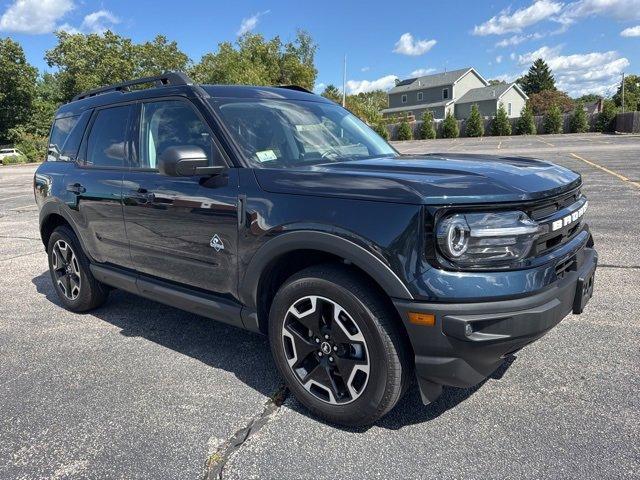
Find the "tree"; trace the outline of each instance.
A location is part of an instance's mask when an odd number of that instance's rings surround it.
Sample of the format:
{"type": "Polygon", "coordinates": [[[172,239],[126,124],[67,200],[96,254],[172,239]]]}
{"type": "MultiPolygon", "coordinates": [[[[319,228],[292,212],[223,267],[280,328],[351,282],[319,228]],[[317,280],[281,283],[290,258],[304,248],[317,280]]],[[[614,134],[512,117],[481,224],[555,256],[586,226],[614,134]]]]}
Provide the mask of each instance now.
{"type": "Polygon", "coordinates": [[[586,94],[579,97],[574,100],[576,103],[581,102],[585,103],[590,103],[598,101],[602,99],[603,98],[601,95],[592,93],[593,94],[586,94]]]}
{"type": "Polygon", "coordinates": [[[543,120],[543,125],[544,133],[551,134],[557,134],[563,132],[563,116],[561,111],[559,107],[554,104],[548,111],[543,120]]]}
{"type": "Polygon", "coordinates": [[[0,144],[9,141],[9,130],[27,121],[29,117],[34,99],[37,70],[27,62],[24,52],[21,46],[10,38],[0,39],[0,144]]]}
{"type": "Polygon", "coordinates": [[[527,95],[548,90],[556,90],[554,77],[548,65],[542,58],[539,58],[534,61],[527,74],[517,80],[527,95]]]}
{"type": "Polygon", "coordinates": [[[523,135],[536,135],[536,126],[534,116],[531,108],[528,102],[527,103],[521,112],[521,115],[516,124],[516,134],[523,135]]]}
{"type": "Polygon", "coordinates": [[[364,92],[354,95],[348,95],[346,98],[346,108],[361,119],[370,124],[374,124],[379,123],[382,119],[381,110],[387,107],[388,103],[388,97],[385,91],[379,90],[368,92],[364,92]]]}
{"type": "Polygon", "coordinates": [[[156,75],[168,70],[185,70],[189,64],[188,57],[179,50],[175,42],[168,42],[164,36],[157,36],[152,43],[135,44],[129,39],[108,31],[103,34],[71,34],[60,30],[56,35],[58,39],[57,45],[45,53],[45,58],[49,66],[57,69],[55,75],[59,90],[58,101],[68,101],[75,95],[83,91],[105,85],[122,82],[143,76],[156,75]]]}
{"type": "Polygon", "coordinates": [[[490,79],[488,82],[490,86],[498,85],[502,85],[508,83],[503,80],[494,79],[490,79]]]}
{"type": "Polygon", "coordinates": [[[334,84],[328,84],[320,95],[336,103],[341,103],[342,99],[342,93],[334,84]]]}
{"type": "Polygon", "coordinates": [[[503,103],[500,103],[498,108],[497,113],[492,123],[492,134],[495,136],[506,136],[511,135],[512,130],[509,118],[505,109],[503,103]]]}
{"type": "Polygon", "coordinates": [[[618,111],[614,101],[607,99],[603,101],[603,109],[598,116],[596,123],[596,130],[602,132],[613,132],[615,129],[615,121],[618,111]]]}
{"type": "Polygon", "coordinates": [[[413,140],[413,134],[412,129],[410,125],[406,116],[404,116],[398,128],[397,139],[402,141],[405,140],[413,140]]]}
{"type": "Polygon", "coordinates": [[[389,132],[387,126],[384,122],[381,121],[373,125],[373,130],[381,137],[385,140],[389,140],[389,132]]]}
{"type": "Polygon", "coordinates": [[[570,129],[571,133],[583,133],[589,131],[589,125],[586,113],[584,109],[584,105],[582,102],[578,102],[570,120],[570,129]]]}
{"type": "Polygon", "coordinates": [[[420,139],[436,139],[436,132],[434,127],[433,122],[434,121],[432,112],[426,109],[422,116],[422,124],[420,128],[420,139]]]}
{"type": "Polygon", "coordinates": [[[248,33],[240,37],[234,45],[230,42],[219,43],[217,52],[205,54],[197,65],[190,71],[195,81],[201,83],[263,85],[297,85],[312,90],[317,76],[314,60],[316,45],[308,34],[298,30],[295,41],[283,44],[279,36],[267,41],[261,34],[248,33]]]}
{"type": "Polygon", "coordinates": [[[556,90],[548,90],[537,93],[531,94],[528,101],[533,111],[534,115],[543,115],[547,113],[551,107],[555,105],[556,107],[560,108],[561,112],[566,113],[570,112],[574,110],[574,101],[564,92],[556,90]]]}
{"type": "MultiPolygon", "coordinates": [[[[640,75],[626,75],[624,83],[625,89],[624,95],[625,105],[625,112],[640,110],[640,75]]],[[[616,106],[621,107],[622,105],[622,82],[613,97],[616,106]]]]}
{"type": "Polygon", "coordinates": [[[454,116],[448,111],[442,125],[442,134],[443,138],[457,138],[459,135],[459,128],[458,123],[454,116]]]}
{"type": "Polygon", "coordinates": [[[480,137],[484,135],[484,123],[483,119],[480,114],[477,104],[473,104],[471,108],[470,116],[468,118],[466,124],[466,135],[469,137],[480,137]]]}

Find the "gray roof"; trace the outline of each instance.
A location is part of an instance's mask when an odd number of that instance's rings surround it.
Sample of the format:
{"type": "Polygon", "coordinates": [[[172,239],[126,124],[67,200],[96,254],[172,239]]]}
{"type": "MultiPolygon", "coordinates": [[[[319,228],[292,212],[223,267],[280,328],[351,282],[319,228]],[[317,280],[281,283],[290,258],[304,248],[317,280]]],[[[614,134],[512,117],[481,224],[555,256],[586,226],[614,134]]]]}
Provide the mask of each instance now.
{"type": "Polygon", "coordinates": [[[440,107],[443,107],[450,104],[455,101],[451,99],[443,101],[431,103],[424,103],[408,106],[396,107],[383,109],[381,113],[393,113],[405,111],[410,111],[440,107]]]}
{"type": "Polygon", "coordinates": [[[391,94],[401,92],[405,92],[414,90],[430,88],[452,84],[455,82],[472,69],[472,67],[440,73],[418,77],[407,79],[400,82],[388,92],[391,94]]]}
{"type": "MultiPolygon", "coordinates": [[[[475,103],[488,100],[499,99],[504,93],[515,85],[515,83],[508,84],[498,84],[472,89],[467,92],[455,102],[458,103],[475,103]]],[[[527,98],[524,92],[519,92],[523,94],[524,98],[527,98]]],[[[515,88],[519,91],[519,86],[515,88]]]]}

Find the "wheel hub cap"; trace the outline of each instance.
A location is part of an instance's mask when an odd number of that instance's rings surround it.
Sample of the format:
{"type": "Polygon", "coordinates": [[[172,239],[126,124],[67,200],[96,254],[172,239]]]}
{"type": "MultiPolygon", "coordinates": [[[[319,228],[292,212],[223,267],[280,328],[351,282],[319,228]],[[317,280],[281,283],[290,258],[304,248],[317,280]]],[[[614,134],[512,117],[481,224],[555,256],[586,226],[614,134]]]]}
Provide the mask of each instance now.
{"type": "Polygon", "coordinates": [[[367,344],[361,330],[350,314],[341,306],[328,298],[317,296],[306,296],[294,302],[288,310],[283,321],[282,342],[287,363],[296,378],[304,388],[321,401],[332,404],[345,404],[356,400],[364,391],[369,379],[370,363],[367,344]]]}
{"type": "Polygon", "coordinates": [[[51,263],[53,275],[56,283],[63,295],[70,300],[75,300],[80,293],[81,281],[79,263],[74,251],[68,243],[61,239],[55,243],[51,253],[51,263]]]}

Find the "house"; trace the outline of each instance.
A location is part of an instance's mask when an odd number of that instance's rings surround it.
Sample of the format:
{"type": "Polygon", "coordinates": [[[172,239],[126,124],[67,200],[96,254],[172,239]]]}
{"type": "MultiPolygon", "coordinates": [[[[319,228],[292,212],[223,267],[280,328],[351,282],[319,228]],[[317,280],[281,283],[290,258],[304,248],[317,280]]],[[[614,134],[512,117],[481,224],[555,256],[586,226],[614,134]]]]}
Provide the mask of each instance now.
{"type": "Polygon", "coordinates": [[[473,104],[477,104],[482,116],[487,117],[495,116],[499,104],[503,104],[509,118],[518,117],[528,98],[522,89],[515,83],[490,85],[473,67],[457,70],[407,79],[399,82],[388,93],[388,107],[381,112],[386,116],[413,115],[418,118],[427,110],[431,111],[436,119],[443,119],[449,112],[459,119],[464,119],[468,117],[473,104]]]}
{"type": "Polygon", "coordinates": [[[584,111],[588,114],[592,114],[601,113],[603,109],[603,102],[602,98],[592,102],[588,102],[583,105],[583,107],[584,111]]]}

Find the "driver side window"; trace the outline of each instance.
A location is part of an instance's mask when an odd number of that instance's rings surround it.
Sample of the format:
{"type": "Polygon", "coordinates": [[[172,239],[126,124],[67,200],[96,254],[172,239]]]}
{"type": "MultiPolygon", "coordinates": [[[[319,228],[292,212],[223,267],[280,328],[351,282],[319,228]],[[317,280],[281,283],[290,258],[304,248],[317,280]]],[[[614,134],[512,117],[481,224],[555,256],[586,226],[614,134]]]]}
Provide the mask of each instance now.
{"type": "Polygon", "coordinates": [[[140,152],[138,163],[134,168],[156,169],[160,157],[168,148],[180,146],[198,146],[205,152],[211,166],[213,153],[216,147],[207,126],[190,104],[177,100],[161,101],[143,103],[140,128],[140,152]]]}

